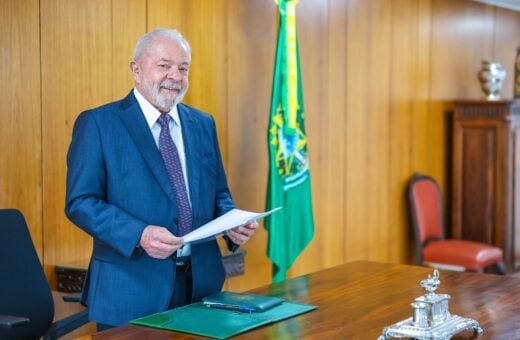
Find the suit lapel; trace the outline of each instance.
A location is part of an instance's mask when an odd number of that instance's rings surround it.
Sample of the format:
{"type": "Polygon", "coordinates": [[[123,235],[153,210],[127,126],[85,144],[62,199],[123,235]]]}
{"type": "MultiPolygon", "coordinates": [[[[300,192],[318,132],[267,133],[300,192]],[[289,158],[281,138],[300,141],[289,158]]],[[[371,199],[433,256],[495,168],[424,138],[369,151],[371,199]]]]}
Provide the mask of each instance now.
{"type": "Polygon", "coordinates": [[[121,103],[120,118],[127,129],[136,146],[160,185],[171,200],[175,203],[175,194],[169,180],[166,168],[155,143],[151,132],[136,99],[131,92],[121,103]]]}
{"type": "Polygon", "coordinates": [[[198,203],[197,198],[200,197],[198,191],[200,179],[200,167],[198,161],[200,158],[198,141],[203,137],[199,135],[200,129],[197,128],[197,122],[189,112],[189,108],[184,105],[180,104],[177,107],[182,127],[182,131],[187,167],[189,188],[193,214],[195,217],[198,210],[198,203]]]}

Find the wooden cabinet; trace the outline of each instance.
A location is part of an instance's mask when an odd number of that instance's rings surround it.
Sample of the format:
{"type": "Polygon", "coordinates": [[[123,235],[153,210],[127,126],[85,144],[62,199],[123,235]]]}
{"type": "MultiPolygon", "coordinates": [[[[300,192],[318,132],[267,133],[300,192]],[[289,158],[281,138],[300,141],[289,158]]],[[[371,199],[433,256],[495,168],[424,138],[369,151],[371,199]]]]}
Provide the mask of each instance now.
{"type": "Polygon", "coordinates": [[[495,245],[503,249],[506,268],[509,273],[520,268],[520,101],[456,101],[453,122],[453,154],[452,231],[453,237],[483,242],[495,245]]]}

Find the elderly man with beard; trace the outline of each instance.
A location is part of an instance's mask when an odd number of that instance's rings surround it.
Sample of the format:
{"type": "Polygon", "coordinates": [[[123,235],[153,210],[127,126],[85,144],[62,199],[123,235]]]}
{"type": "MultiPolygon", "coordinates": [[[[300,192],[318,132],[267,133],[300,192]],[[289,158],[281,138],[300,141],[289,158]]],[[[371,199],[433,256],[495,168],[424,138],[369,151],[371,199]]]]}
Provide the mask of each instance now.
{"type": "MultiPolygon", "coordinates": [[[[126,98],[82,113],[77,117],[67,158],[67,188],[65,212],[69,219],[93,238],[93,251],[82,293],[82,302],[89,307],[89,319],[97,323],[99,331],[126,323],[133,319],[193,302],[221,289],[225,276],[219,248],[216,240],[184,245],[182,236],[234,208],[223,167],[214,120],[211,116],[180,102],[188,88],[188,77],[191,61],[191,49],[186,39],[177,30],[159,29],[144,35],[138,40],[130,66],[135,86],[126,98]]],[[[234,250],[252,236],[258,224],[254,222],[248,225],[230,230],[225,237],[229,249],[234,250]]]]}

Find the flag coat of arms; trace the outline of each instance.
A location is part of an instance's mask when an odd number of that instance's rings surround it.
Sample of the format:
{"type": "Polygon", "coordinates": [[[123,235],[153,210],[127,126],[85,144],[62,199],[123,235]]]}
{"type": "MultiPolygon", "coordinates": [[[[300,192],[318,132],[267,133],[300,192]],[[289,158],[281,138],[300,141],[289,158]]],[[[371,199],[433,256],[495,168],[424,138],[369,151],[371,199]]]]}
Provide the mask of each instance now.
{"type": "Polygon", "coordinates": [[[265,227],[268,232],[268,245],[267,254],[273,264],[273,282],[285,281],[286,273],[298,256],[313,238],[314,228],[308,154],[304,120],[305,116],[297,36],[295,10],[298,0],[274,0],[278,4],[280,15],[280,23],[273,80],[272,96],[268,134],[269,162],[269,175],[267,192],[266,209],[270,210],[277,207],[284,208],[266,218],[265,227]]]}

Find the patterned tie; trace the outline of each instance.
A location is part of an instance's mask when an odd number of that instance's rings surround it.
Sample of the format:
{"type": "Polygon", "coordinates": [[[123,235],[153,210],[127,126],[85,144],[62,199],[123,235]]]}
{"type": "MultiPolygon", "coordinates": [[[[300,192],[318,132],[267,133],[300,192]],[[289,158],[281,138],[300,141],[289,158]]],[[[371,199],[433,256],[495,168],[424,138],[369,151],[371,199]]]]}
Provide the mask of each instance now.
{"type": "Polygon", "coordinates": [[[192,214],[189,202],[181,164],[177,149],[170,134],[169,123],[170,116],[167,114],[161,114],[158,121],[161,126],[161,130],[159,138],[159,149],[168,173],[169,179],[176,193],[176,198],[179,214],[179,236],[182,236],[190,232],[192,228],[192,214]]]}

